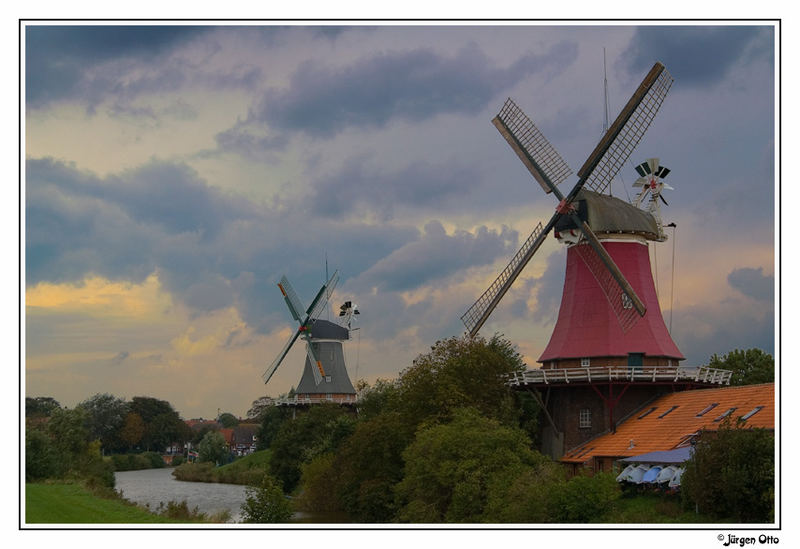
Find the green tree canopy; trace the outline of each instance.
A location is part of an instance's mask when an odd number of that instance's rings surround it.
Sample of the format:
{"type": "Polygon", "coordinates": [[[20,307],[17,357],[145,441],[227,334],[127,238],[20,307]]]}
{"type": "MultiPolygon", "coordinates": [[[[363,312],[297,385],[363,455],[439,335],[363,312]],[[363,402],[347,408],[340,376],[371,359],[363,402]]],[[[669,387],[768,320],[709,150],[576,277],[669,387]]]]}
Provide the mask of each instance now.
{"type": "Polygon", "coordinates": [[[26,417],[46,417],[50,416],[54,409],[61,409],[61,405],[52,397],[26,397],[25,402],[25,413],[26,417]]]}
{"type": "Polygon", "coordinates": [[[238,425],[239,423],[238,419],[232,414],[228,412],[224,412],[218,417],[217,421],[225,428],[232,428],[238,425]]]}
{"type": "Polygon", "coordinates": [[[496,334],[489,341],[481,337],[450,338],[436,342],[429,353],[418,356],[411,367],[402,372],[398,381],[397,407],[405,422],[416,426],[426,420],[438,421],[446,419],[453,410],[464,407],[473,407],[486,417],[495,418],[506,424],[513,425],[518,421],[520,411],[509,388],[505,385],[506,375],[524,371],[525,364],[511,342],[496,334]]]}
{"type": "Polygon", "coordinates": [[[398,517],[402,522],[428,523],[451,522],[480,522],[488,499],[489,487],[497,475],[504,476],[508,470],[534,466],[548,459],[530,449],[530,441],[521,428],[502,426],[497,420],[484,417],[475,409],[453,410],[451,423],[431,426],[418,432],[414,441],[404,452],[405,470],[404,478],[396,487],[398,502],[402,505],[398,517]]]}
{"type": "Polygon", "coordinates": [[[774,382],[774,361],[773,356],[757,348],[753,348],[745,350],[736,349],[720,357],[715,353],[709,360],[709,367],[724,369],[732,371],[731,385],[747,385],[774,382]]]}
{"type": "Polygon", "coordinates": [[[134,448],[141,440],[143,436],[145,428],[144,422],[139,414],[135,412],[129,412],[125,417],[124,421],[119,433],[119,436],[124,445],[129,449],[134,448]]]}
{"type": "Polygon", "coordinates": [[[270,473],[283,485],[283,489],[288,493],[294,490],[300,480],[302,464],[310,462],[313,458],[325,452],[334,450],[353,429],[347,426],[348,420],[341,417],[348,414],[341,406],[328,403],[314,406],[293,420],[283,422],[271,443],[270,473]]]}
{"type": "Polygon", "coordinates": [[[290,418],[291,414],[287,408],[283,407],[271,406],[262,411],[260,425],[257,435],[257,450],[263,450],[269,448],[284,422],[290,418]]]}
{"type": "Polygon", "coordinates": [[[226,442],[224,436],[218,432],[212,431],[207,433],[204,437],[198,444],[199,461],[204,462],[211,462],[217,464],[221,464],[224,460],[227,454],[226,442]]]}
{"type": "Polygon", "coordinates": [[[773,431],[757,428],[748,428],[743,424],[738,425],[727,422],[716,431],[706,431],[701,434],[681,480],[683,498],[687,503],[696,505],[700,512],[722,519],[730,519],[744,523],[763,523],[772,522],[774,517],[774,463],[775,445],[773,431]]]}
{"type": "Polygon", "coordinates": [[[140,443],[146,450],[160,451],[173,442],[183,442],[191,438],[191,432],[188,427],[173,408],[169,402],[150,397],[137,396],[132,398],[130,405],[130,410],[138,414],[143,420],[145,427],[140,443]]]}
{"type": "Polygon", "coordinates": [[[77,405],[85,410],[87,414],[86,425],[92,438],[100,440],[102,447],[107,450],[116,450],[121,448],[124,444],[120,437],[120,433],[129,410],[129,404],[123,400],[106,393],[98,393],[77,405]]]}

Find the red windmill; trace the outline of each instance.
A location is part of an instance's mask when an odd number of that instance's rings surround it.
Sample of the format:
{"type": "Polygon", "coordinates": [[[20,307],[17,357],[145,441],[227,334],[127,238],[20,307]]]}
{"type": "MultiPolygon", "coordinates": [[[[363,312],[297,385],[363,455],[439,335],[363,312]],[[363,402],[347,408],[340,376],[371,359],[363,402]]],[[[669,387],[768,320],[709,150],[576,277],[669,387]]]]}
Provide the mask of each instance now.
{"type": "Polygon", "coordinates": [[[578,172],[578,181],[565,196],[557,187],[573,172],[531,121],[510,98],[492,122],[545,191],[560,200],[555,212],[544,228],[540,222],[505,269],[461,318],[471,336],[477,333],[551,231],[557,239],[568,246],[565,281],[558,319],[547,347],[537,361],[543,365],[510,382],[535,394],[547,417],[551,432],[543,434],[545,449],[556,455],[601,431],[615,428],[614,414],[627,414],[660,391],[688,387],[704,382],[708,372],[697,369],[681,369],[677,362],[684,359],[666,328],[657,299],[650,266],[648,241],[665,241],[657,203],[668,169],[645,163],[653,185],[636,182],[643,188],[633,205],[607,194],[611,182],[629,157],[654,118],[673,81],[665,67],[657,61],[578,172]],[[651,192],[648,210],[639,207],[646,193],[651,192]]]}

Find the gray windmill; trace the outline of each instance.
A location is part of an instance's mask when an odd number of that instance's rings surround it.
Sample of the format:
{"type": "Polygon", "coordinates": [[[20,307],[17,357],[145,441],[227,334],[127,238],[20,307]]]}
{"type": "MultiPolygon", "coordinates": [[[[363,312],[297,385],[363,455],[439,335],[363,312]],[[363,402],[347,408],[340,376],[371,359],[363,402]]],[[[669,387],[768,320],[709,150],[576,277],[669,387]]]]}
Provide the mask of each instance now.
{"type": "Polygon", "coordinates": [[[578,181],[565,195],[557,186],[573,173],[571,169],[518,106],[509,98],[492,122],[546,193],[552,193],[559,201],[556,211],[544,227],[540,222],[507,266],[485,292],[461,317],[470,336],[477,333],[552,230],[558,239],[569,246],[571,252],[580,257],[595,279],[624,332],[630,330],[640,317],[645,317],[648,305],[639,296],[600,240],[623,234],[650,240],[658,240],[658,228],[649,213],[609,195],[609,184],[627,160],[654,118],[673,81],[663,64],[656,62],[578,172],[578,181]]]}
{"type": "Polygon", "coordinates": [[[265,385],[269,381],[288,353],[297,339],[302,338],[306,344],[306,357],[302,376],[295,392],[298,403],[309,403],[330,401],[342,403],[355,403],[356,392],[347,373],[343,348],[343,342],[349,339],[350,328],[319,318],[327,305],[338,281],[338,271],[320,288],[308,309],[304,306],[286,277],[282,277],[278,285],[292,316],[299,324],[298,328],[263,375],[265,385]]]}

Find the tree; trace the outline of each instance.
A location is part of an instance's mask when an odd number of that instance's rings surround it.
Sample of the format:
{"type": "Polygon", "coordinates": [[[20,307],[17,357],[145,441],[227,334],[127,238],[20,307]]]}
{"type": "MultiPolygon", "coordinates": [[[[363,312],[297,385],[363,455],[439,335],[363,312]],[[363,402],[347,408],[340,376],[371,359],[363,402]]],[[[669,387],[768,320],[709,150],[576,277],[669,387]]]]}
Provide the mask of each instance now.
{"type": "Polygon", "coordinates": [[[757,428],[748,428],[742,423],[736,424],[728,421],[716,431],[704,431],[699,438],[681,480],[682,496],[687,504],[696,508],[699,512],[723,519],[730,519],[744,523],[763,523],[772,522],[774,517],[774,434],[769,430],[757,428]]]}
{"type": "Polygon", "coordinates": [[[61,475],[77,468],[80,456],[87,451],[90,438],[89,431],[85,426],[87,415],[86,411],[79,407],[70,410],[66,409],[55,409],[52,414],[47,424],[47,430],[52,442],[52,447],[57,457],[61,475]]]}
{"type": "Polygon", "coordinates": [[[141,440],[144,433],[145,425],[140,415],[135,412],[129,412],[125,417],[119,436],[122,441],[128,449],[134,448],[141,440]]]}
{"type": "Polygon", "coordinates": [[[301,475],[301,466],[322,453],[334,450],[341,443],[344,427],[338,418],[346,413],[339,405],[327,403],[313,406],[294,420],[284,422],[271,443],[270,472],[282,485],[287,494],[292,492],[299,482],[301,475]]]}
{"type": "Polygon", "coordinates": [[[451,422],[432,426],[418,431],[415,439],[404,452],[405,470],[404,478],[396,487],[398,501],[402,506],[397,516],[402,522],[447,523],[472,523],[481,521],[488,498],[489,487],[497,476],[507,476],[507,470],[534,466],[548,459],[530,449],[530,441],[521,429],[502,425],[496,420],[484,417],[477,410],[468,408],[453,411],[451,422]]]}
{"type": "Polygon", "coordinates": [[[248,420],[260,422],[264,413],[269,409],[274,407],[274,399],[268,396],[264,396],[254,400],[251,404],[251,408],[247,411],[246,416],[248,420]]]}
{"type": "Polygon", "coordinates": [[[224,428],[232,428],[238,425],[239,423],[238,419],[232,413],[225,412],[220,415],[217,420],[224,428]]]}
{"type": "Polygon", "coordinates": [[[147,450],[159,451],[164,450],[167,445],[173,442],[183,442],[190,439],[191,434],[187,425],[180,418],[179,414],[174,410],[169,402],[149,397],[136,396],[131,399],[130,410],[138,414],[142,419],[145,425],[145,429],[140,444],[147,450]]]}
{"type": "Polygon", "coordinates": [[[25,470],[26,482],[28,482],[55,477],[59,470],[58,459],[53,449],[51,439],[43,431],[36,429],[26,429],[25,452],[26,466],[25,470]]]}
{"type": "Polygon", "coordinates": [[[98,393],[78,405],[87,412],[86,424],[91,437],[100,440],[102,448],[109,450],[119,450],[123,444],[120,438],[120,431],[123,425],[129,409],[128,403],[107,393],[102,394],[98,393]]]}
{"type": "Polygon", "coordinates": [[[257,435],[257,450],[263,450],[269,448],[284,422],[289,418],[288,411],[284,408],[272,406],[265,409],[261,414],[260,426],[257,435]]]}
{"type": "MultiPolygon", "coordinates": [[[[387,523],[392,521],[398,509],[394,495],[394,487],[403,477],[403,452],[414,437],[413,429],[401,421],[399,414],[387,411],[357,424],[354,432],[341,446],[332,464],[333,471],[330,475],[317,477],[319,484],[316,491],[333,490],[338,495],[340,507],[355,521],[365,523],[387,523]]],[[[315,480],[304,475],[303,481],[305,489],[311,489],[315,480]]]]}
{"type": "Polygon", "coordinates": [[[774,358],[757,347],[745,350],[736,349],[720,357],[714,353],[709,361],[709,367],[732,370],[731,385],[744,385],[774,382],[774,358]]]}
{"type": "Polygon", "coordinates": [[[206,434],[202,440],[198,444],[199,461],[204,462],[210,462],[219,464],[223,462],[227,454],[226,442],[222,434],[213,431],[206,434]]]}
{"type": "Polygon", "coordinates": [[[60,409],[61,405],[56,400],[51,397],[26,397],[25,402],[25,414],[26,418],[31,417],[49,417],[55,409],[60,409]]]}
{"type": "Polygon", "coordinates": [[[454,337],[436,342],[429,353],[418,356],[411,367],[402,372],[398,381],[397,406],[405,422],[416,426],[426,420],[436,421],[445,420],[454,409],[465,407],[475,408],[484,416],[497,419],[505,424],[514,425],[518,423],[520,412],[511,391],[505,384],[505,377],[511,373],[524,371],[525,366],[520,355],[509,341],[496,334],[488,341],[481,337],[454,337]]]}
{"type": "Polygon", "coordinates": [[[288,522],[292,515],[291,507],[279,485],[270,475],[264,475],[261,485],[257,487],[247,487],[245,501],[241,507],[241,514],[244,523],[283,523],[288,522]]]}

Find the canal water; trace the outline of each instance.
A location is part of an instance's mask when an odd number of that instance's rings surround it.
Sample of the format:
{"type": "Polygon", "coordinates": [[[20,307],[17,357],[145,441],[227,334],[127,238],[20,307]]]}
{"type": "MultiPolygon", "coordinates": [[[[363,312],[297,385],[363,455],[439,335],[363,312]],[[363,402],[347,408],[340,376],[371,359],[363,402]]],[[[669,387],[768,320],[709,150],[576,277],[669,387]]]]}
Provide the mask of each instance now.
{"type": "Polygon", "coordinates": [[[185,500],[190,510],[197,507],[199,511],[210,515],[227,509],[231,515],[231,522],[241,522],[240,508],[245,499],[245,486],[229,484],[178,481],[172,475],[173,468],[162,468],[120,472],[115,472],[116,490],[122,493],[123,497],[133,502],[148,506],[154,512],[162,501],[165,505],[170,501],[181,502],[185,500]]]}

